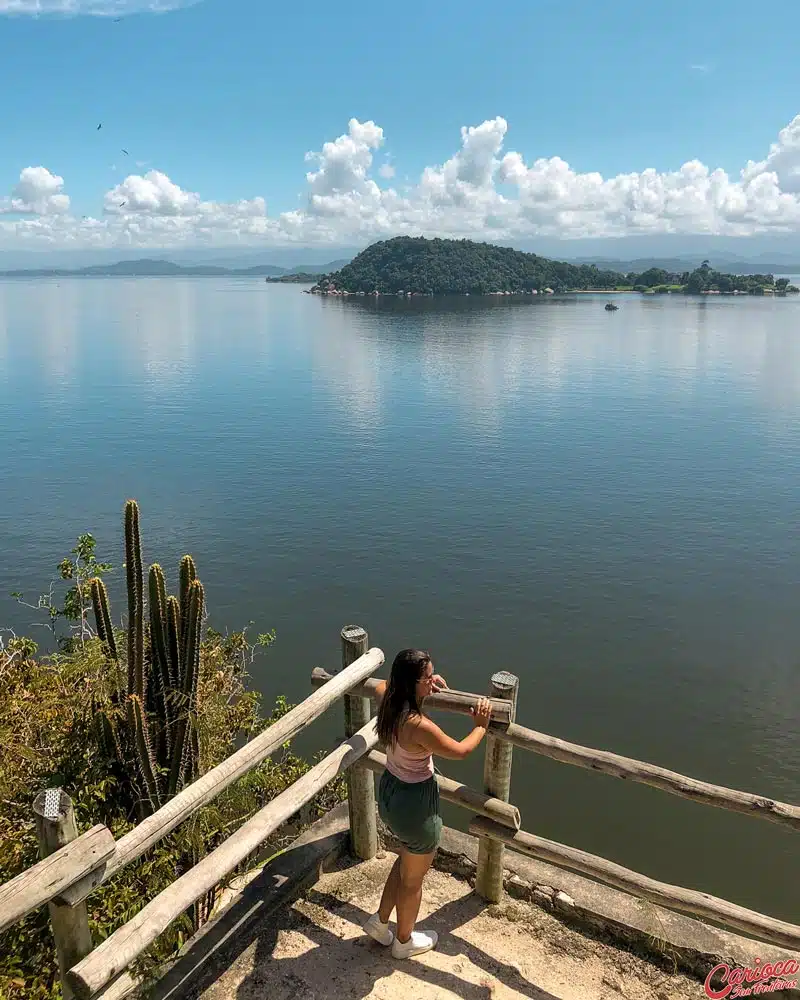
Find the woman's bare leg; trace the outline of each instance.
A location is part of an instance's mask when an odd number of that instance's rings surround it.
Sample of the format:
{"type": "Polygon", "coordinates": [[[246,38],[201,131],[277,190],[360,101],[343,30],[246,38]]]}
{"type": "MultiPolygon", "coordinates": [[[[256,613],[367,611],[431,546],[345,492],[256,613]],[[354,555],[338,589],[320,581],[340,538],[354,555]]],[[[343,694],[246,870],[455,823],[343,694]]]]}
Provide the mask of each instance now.
{"type": "Polygon", "coordinates": [[[394,863],[386,882],[383,892],[378,912],[379,919],[385,924],[390,920],[391,915],[397,904],[397,900],[400,883],[400,878],[401,860],[399,855],[394,863]]]}
{"type": "Polygon", "coordinates": [[[434,859],[435,853],[420,855],[402,851],[399,860],[399,881],[396,899],[397,917],[397,926],[396,937],[401,944],[409,941],[417,918],[421,902],[423,880],[434,859]]]}

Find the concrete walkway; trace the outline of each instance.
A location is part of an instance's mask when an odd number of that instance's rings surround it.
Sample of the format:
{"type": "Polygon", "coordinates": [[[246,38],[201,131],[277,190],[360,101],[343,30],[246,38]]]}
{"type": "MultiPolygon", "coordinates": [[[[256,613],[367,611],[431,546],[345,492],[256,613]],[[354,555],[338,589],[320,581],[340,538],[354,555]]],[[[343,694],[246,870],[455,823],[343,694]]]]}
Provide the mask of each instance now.
{"type": "Polygon", "coordinates": [[[387,950],[363,935],[360,925],[377,906],[381,888],[393,860],[393,855],[355,866],[342,861],[278,919],[266,922],[254,940],[216,981],[197,995],[204,1000],[445,1000],[587,1000],[624,997],[633,1000],[697,1000],[704,996],[701,983],[665,970],[607,944],[581,935],[535,905],[514,900],[488,910],[466,880],[438,871],[431,872],[426,883],[423,908],[424,923],[440,932],[440,947],[434,952],[406,962],[395,962],[387,950]]]}
{"type": "MultiPolygon", "coordinates": [[[[704,1000],[703,977],[719,960],[732,966],[752,964],[757,954],[763,963],[789,958],[790,954],[638,900],[574,874],[507,851],[506,895],[501,905],[489,907],[473,893],[477,841],[446,827],[435,870],[426,877],[421,924],[437,930],[441,938],[436,952],[399,963],[387,951],[361,933],[362,924],[375,909],[394,856],[388,849],[371,862],[359,863],[348,857],[348,810],[344,803],[309,829],[286,853],[234,886],[224,909],[188,943],[181,957],[147,994],[150,1000],[493,1000],[704,1000]]],[[[783,997],[798,997],[799,990],[778,993],[783,997]]]]}

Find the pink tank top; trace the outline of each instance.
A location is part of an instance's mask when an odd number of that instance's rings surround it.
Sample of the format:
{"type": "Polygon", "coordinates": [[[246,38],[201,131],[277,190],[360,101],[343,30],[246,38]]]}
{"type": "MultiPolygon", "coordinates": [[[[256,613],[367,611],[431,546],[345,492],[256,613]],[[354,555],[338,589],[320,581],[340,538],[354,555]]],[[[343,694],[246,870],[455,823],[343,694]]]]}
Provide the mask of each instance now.
{"type": "Polygon", "coordinates": [[[432,754],[428,751],[409,751],[402,747],[399,742],[396,741],[387,749],[387,760],[386,769],[399,780],[408,783],[419,783],[427,780],[435,774],[432,754]]]}

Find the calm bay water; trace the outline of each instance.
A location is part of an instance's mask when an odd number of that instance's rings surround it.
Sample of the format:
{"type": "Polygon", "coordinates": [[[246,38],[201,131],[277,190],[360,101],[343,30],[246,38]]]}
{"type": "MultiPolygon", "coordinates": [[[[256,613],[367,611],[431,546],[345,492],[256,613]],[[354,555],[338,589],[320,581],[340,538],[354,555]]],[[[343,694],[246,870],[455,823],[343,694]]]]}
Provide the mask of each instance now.
{"type": "MultiPolygon", "coordinates": [[[[279,641],[252,669],[265,696],[305,697],[312,667],[338,665],[341,625],[363,623],[388,657],[407,644],[427,647],[452,686],[480,691],[497,668],[521,676],[519,722],[562,738],[638,757],[700,778],[800,803],[800,299],[617,298],[619,312],[605,314],[602,297],[583,296],[532,303],[486,300],[343,301],[303,295],[299,288],[234,279],[0,281],[0,624],[26,629],[33,615],[2,595],[15,588],[38,594],[82,530],[97,535],[100,555],[121,566],[121,508],[128,495],[141,503],[146,558],[173,568],[185,550],[196,556],[216,627],[276,628],[279,641]]],[[[798,834],[516,751],[513,792],[527,830],[606,856],[659,879],[697,888],[796,922],[800,861],[798,834]]],[[[337,709],[299,741],[303,751],[329,746],[342,730],[337,709]]],[[[442,770],[478,785],[483,761],[478,756],[462,766],[442,762],[442,770]]],[[[116,572],[111,597],[122,614],[121,571],[116,572]]],[[[457,735],[468,723],[448,717],[446,726],[457,735]]]]}

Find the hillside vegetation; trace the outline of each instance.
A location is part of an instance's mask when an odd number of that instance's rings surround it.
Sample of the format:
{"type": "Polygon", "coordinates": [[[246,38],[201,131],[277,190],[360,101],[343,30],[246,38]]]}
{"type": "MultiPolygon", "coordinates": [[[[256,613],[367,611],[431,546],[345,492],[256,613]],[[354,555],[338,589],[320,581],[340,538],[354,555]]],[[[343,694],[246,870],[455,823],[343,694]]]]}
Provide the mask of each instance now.
{"type": "MultiPolygon", "coordinates": [[[[79,832],[104,823],[118,839],[187,786],[282,717],[291,708],[281,696],[267,713],[247,674],[256,653],[271,646],[274,632],[260,634],[252,644],[244,630],[222,634],[208,625],[203,587],[192,558],[184,555],[175,578],[178,593],[169,597],[163,568],[155,562],[145,574],[137,503],[129,500],[125,508],[125,583],[133,608],[124,626],[116,626],[104,579],[115,568],[96,559],[94,537],[86,532],[58,567],[59,582],[32,602],[16,591],[15,599],[43,614],[58,651],[41,656],[34,641],[0,626],[0,884],[9,882],[39,860],[32,802],[41,789],[61,787],[73,800],[79,832]]],[[[311,765],[287,747],[252,769],[143,855],[94,891],[88,899],[88,917],[94,944],[99,944],[216,847],[260,809],[309,770],[311,765]]],[[[62,992],[47,907],[41,907],[0,934],[0,1000],[60,1000],[62,992]]],[[[133,966],[133,974],[150,975],[173,957],[191,935],[213,915],[227,878],[171,925],[133,966]]],[[[234,878],[285,847],[299,831],[342,798],[343,779],[339,777],[232,873],[234,878]]]]}
{"type": "Polygon", "coordinates": [[[603,270],[591,264],[571,264],[504,247],[466,240],[398,237],[371,245],[338,271],[323,276],[310,291],[322,294],[365,294],[479,295],[503,293],[529,294],[546,292],[635,290],[644,292],[727,293],[762,294],[766,292],[784,293],[797,290],[784,279],[775,280],[772,275],[729,275],[713,270],[706,260],[693,271],[679,274],[652,267],[641,274],[603,270]]]}
{"type": "Polygon", "coordinates": [[[548,287],[557,292],[573,288],[613,288],[626,282],[624,276],[610,271],[603,271],[592,265],[576,265],[559,262],[509,248],[465,240],[457,240],[398,237],[371,245],[355,257],[348,265],[320,280],[317,289],[321,291],[331,288],[352,293],[377,291],[383,294],[395,294],[401,291],[426,294],[485,294],[500,291],[521,292],[542,291],[548,287]]]}

